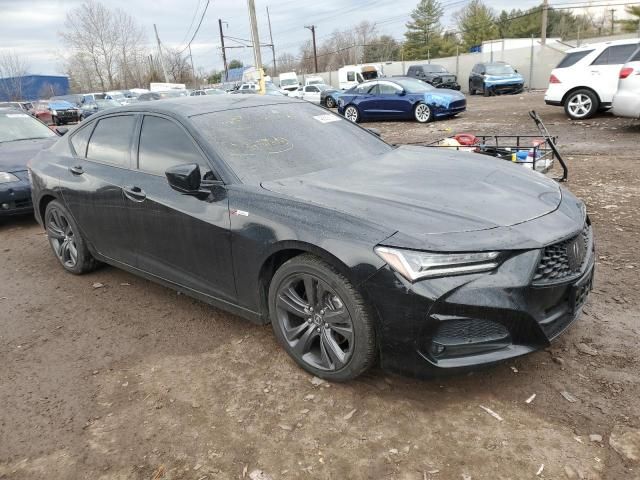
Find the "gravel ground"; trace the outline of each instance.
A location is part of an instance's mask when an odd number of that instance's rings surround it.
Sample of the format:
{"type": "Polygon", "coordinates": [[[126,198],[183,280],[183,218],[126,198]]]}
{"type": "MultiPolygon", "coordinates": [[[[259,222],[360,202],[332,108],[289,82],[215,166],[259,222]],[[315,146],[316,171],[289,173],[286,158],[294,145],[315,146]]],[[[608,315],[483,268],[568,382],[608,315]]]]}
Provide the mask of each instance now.
{"type": "Polygon", "coordinates": [[[469,111],[456,119],[421,125],[412,122],[372,123],[391,142],[420,142],[459,132],[536,133],[526,111],[535,107],[559,140],[570,167],[569,188],[586,200],[595,227],[598,252],[596,284],[581,319],[549,349],[479,373],[430,381],[406,379],[375,370],[350,384],[316,384],[277,347],[269,327],[260,327],[109,266],[86,276],[67,275],[55,261],[41,230],[30,217],[0,222],[0,479],[300,479],[580,479],[640,479],[639,299],[640,161],[637,151],[640,123],[604,115],[584,122],[568,122],[560,108],[544,106],[541,92],[517,96],[469,98],[469,111]]]}

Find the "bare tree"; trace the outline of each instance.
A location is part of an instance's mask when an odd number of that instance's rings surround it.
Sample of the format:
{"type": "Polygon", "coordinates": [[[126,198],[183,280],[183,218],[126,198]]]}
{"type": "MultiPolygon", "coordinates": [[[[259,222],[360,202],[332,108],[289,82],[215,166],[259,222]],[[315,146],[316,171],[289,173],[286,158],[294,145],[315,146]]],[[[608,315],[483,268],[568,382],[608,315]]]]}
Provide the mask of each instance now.
{"type": "Polygon", "coordinates": [[[0,92],[9,100],[22,100],[25,83],[25,78],[28,68],[27,64],[14,52],[2,52],[0,55],[0,78],[3,79],[0,83],[0,92]]]}
{"type": "Polygon", "coordinates": [[[171,81],[178,83],[189,83],[193,81],[192,69],[188,57],[182,52],[164,47],[163,50],[163,57],[166,69],[171,81]]]}
{"type": "Polygon", "coordinates": [[[64,30],[60,34],[71,53],[66,59],[67,70],[74,81],[72,83],[80,88],[100,89],[104,91],[124,87],[134,84],[138,86],[147,81],[150,73],[147,64],[147,53],[144,49],[145,34],[142,28],[125,12],[119,9],[111,10],[96,0],[89,0],[67,13],[64,30]]]}

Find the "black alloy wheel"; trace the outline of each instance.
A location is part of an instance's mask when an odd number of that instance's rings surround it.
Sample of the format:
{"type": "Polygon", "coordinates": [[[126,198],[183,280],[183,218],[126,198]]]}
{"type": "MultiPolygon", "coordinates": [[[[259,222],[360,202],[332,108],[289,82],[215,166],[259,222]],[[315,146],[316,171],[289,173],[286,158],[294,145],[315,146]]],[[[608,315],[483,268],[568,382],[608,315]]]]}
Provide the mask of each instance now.
{"type": "Polygon", "coordinates": [[[55,255],[63,267],[68,271],[75,274],[83,274],[96,268],[98,264],[96,260],[90,254],[75,222],[60,202],[54,200],[49,203],[46,208],[44,221],[47,235],[51,247],[55,255]]]}
{"type": "Polygon", "coordinates": [[[327,108],[333,108],[336,106],[336,102],[334,100],[331,96],[327,96],[325,102],[327,108]]]}
{"type": "Polygon", "coordinates": [[[359,375],[371,366],[375,360],[375,347],[373,323],[361,297],[347,279],[325,262],[311,255],[303,255],[287,261],[275,274],[269,290],[269,300],[271,320],[275,335],[293,359],[306,370],[320,377],[337,381],[349,380],[359,375]]]}

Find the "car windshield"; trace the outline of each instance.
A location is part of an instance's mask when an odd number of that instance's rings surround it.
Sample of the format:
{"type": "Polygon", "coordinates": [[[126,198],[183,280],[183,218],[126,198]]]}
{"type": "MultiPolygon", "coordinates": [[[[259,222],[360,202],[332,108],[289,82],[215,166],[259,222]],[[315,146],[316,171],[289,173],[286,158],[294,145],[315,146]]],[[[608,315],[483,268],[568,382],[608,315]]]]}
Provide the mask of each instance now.
{"type": "Polygon", "coordinates": [[[280,84],[281,86],[298,85],[298,80],[296,79],[284,79],[280,81],[280,84]]]}
{"type": "Polygon", "coordinates": [[[24,113],[15,112],[4,112],[0,114],[0,142],[6,142],[30,139],[34,139],[47,138],[55,136],[53,132],[43,124],[29,115],[24,113]]]}
{"type": "Polygon", "coordinates": [[[244,183],[257,184],[266,181],[300,175],[344,165],[347,159],[364,160],[381,155],[391,150],[391,146],[340,116],[328,112],[320,107],[309,104],[289,103],[280,103],[249,108],[241,108],[193,116],[193,121],[201,133],[244,183]]]}
{"type": "Polygon", "coordinates": [[[507,75],[515,73],[515,70],[509,65],[497,64],[499,65],[486,65],[486,73],[489,75],[507,75]]]}
{"type": "Polygon", "coordinates": [[[448,73],[446,69],[443,66],[439,65],[435,65],[431,64],[433,65],[427,65],[424,67],[426,72],[437,73],[448,73]]]}
{"type": "Polygon", "coordinates": [[[98,99],[95,102],[97,106],[101,109],[103,109],[120,106],[120,103],[115,100],[107,99],[102,100],[98,99]]]}
{"type": "Polygon", "coordinates": [[[436,88],[420,80],[409,78],[394,80],[394,82],[401,86],[407,93],[423,93],[431,91],[436,88]]]}

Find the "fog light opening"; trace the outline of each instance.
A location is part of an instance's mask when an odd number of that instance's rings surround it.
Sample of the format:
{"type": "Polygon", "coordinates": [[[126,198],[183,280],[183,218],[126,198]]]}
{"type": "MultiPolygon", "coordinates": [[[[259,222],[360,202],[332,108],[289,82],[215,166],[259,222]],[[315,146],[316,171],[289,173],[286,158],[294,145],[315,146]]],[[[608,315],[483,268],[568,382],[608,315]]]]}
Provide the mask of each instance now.
{"type": "Polygon", "coordinates": [[[431,353],[435,356],[442,355],[444,352],[446,347],[445,346],[441,344],[436,342],[432,342],[431,349],[431,353]]]}
{"type": "Polygon", "coordinates": [[[10,207],[8,203],[2,203],[0,206],[2,209],[6,210],[10,209],[8,208],[10,207]]]}

